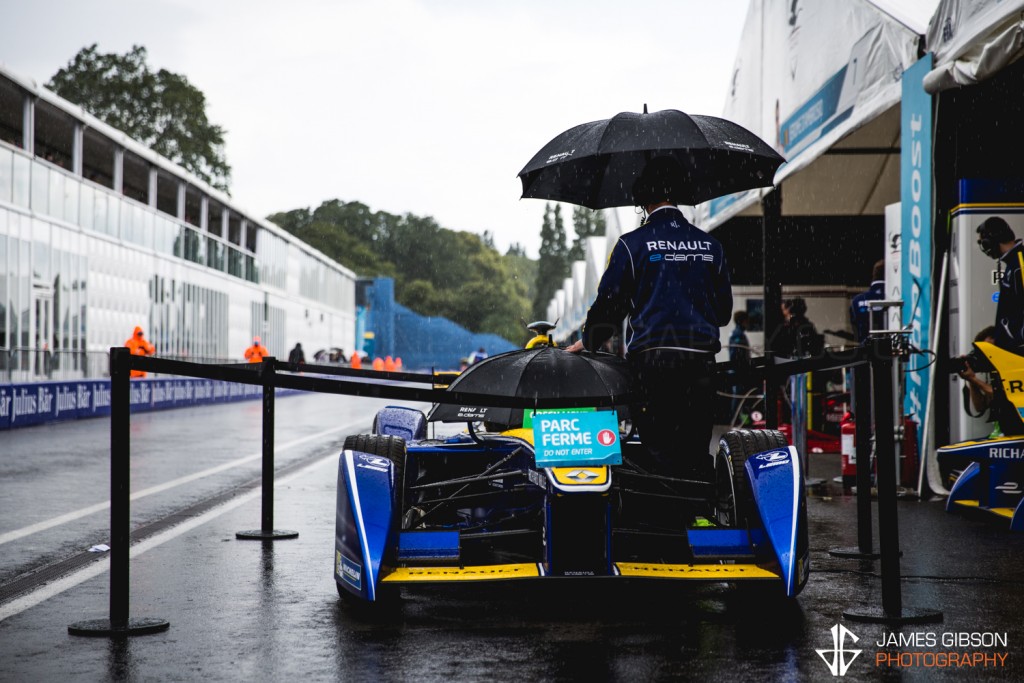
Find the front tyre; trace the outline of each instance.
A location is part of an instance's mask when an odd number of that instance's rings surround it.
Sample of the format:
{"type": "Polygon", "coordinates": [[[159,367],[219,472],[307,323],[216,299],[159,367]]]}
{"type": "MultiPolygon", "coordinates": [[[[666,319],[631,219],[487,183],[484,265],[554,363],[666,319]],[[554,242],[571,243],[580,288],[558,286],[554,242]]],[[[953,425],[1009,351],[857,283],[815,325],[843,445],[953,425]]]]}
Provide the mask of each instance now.
{"type": "Polygon", "coordinates": [[[758,453],[775,449],[785,449],[789,445],[785,435],[779,430],[730,430],[721,437],[719,444],[719,450],[716,456],[716,492],[723,489],[724,485],[719,482],[720,472],[729,471],[734,495],[734,525],[743,526],[758,514],[753,500],[753,496],[745,465],[748,458],[758,453]],[[724,464],[728,465],[727,471],[724,464]]]}

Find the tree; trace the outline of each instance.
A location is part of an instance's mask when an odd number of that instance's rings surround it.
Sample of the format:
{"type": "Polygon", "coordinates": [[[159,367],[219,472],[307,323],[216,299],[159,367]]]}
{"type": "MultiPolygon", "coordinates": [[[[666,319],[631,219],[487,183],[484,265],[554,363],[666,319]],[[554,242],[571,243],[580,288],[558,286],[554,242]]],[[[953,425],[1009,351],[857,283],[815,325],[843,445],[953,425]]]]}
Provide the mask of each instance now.
{"type": "Polygon", "coordinates": [[[542,319],[547,317],[547,308],[554,293],[561,288],[563,281],[569,274],[569,264],[567,257],[566,236],[559,205],[546,204],[541,231],[541,241],[537,270],[536,289],[533,301],[533,319],[542,319]]]}
{"type": "Polygon", "coordinates": [[[602,236],[606,234],[606,222],[603,212],[577,206],[573,210],[572,220],[576,236],[570,249],[568,257],[569,263],[585,259],[585,238],[592,236],[602,236]]]}
{"type": "Polygon", "coordinates": [[[359,274],[366,276],[389,276],[395,278],[395,300],[423,315],[445,317],[474,332],[492,332],[515,342],[525,335],[520,320],[530,314],[529,283],[533,280],[532,262],[525,257],[502,256],[479,235],[442,228],[431,218],[408,214],[400,216],[381,211],[375,212],[362,203],[330,200],[313,209],[299,209],[270,215],[270,220],[359,274]]]}
{"type": "Polygon", "coordinates": [[[79,51],[67,66],[58,70],[45,86],[62,97],[83,107],[88,112],[160,154],[178,163],[214,187],[228,193],[231,169],[224,156],[224,129],[207,120],[205,95],[190,83],[185,76],[162,69],[155,73],[148,68],[146,47],[136,45],[125,55],[99,53],[94,44],[79,51]]]}

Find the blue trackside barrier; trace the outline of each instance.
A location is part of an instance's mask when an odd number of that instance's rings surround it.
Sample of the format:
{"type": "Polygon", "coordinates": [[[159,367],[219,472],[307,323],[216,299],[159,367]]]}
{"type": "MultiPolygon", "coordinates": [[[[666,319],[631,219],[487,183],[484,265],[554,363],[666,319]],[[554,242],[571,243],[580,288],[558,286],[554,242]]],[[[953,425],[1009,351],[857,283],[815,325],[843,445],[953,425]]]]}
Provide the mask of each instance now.
{"type": "MultiPolygon", "coordinates": [[[[46,423],[110,416],[111,382],[107,379],[80,380],[21,383],[0,385],[0,431],[46,423]]],[[[261,387],[218,380],[176,377],[172,378],[145,378],[132,380],[130,387],[130,408],[133,413],[256,399],[263,397],[261,387]]],[[[294,393],[287,390],[280,390],[279,395],[294,393]]]]}

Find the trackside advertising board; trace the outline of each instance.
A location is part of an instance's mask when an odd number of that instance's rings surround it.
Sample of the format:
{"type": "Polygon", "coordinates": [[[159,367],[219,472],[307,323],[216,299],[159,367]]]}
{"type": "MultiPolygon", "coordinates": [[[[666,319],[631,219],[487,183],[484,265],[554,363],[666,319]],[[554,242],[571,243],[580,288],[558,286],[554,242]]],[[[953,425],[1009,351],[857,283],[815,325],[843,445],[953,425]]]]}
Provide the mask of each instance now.
{"type": "MultiPolygon", "coordinates": [[[[68,420],[108,416],[110,412],[111,391],[109,379],[61,381],[0,385],[0,430],[68,420]]],[[[135,379],[131,383],[130,404],[132,412],[140,412],[261,398],[263,387],[197,378],[172,378],[150,379],[135,379]]],[[[275,394],[281,396],[294,393],[290,390],[275,389],[275,394]]]]}
{"type": "Polygon", "coordinates": [[[535,459],[537,466],[546,467],[619,465],[622,461],[617,415],[616,411],[596,411],[592,409],[588,412],[570,411],[548,414],[539,413],[533,417],[533,424],[535,459]]]}
{"type": "MultiPolygon", "coordinates": [[[[932,324],[931,303],[932,279],[932,194],[931,189],[932,167],[931,153],[932,141],[932,120],[931,97],[923,89],[923,77],[931,70],[931,55],[926,55],[903,74],[901,116],[901,218],[903,323],[911,326],[911,343],[919,349],[931,349],[933,341],[929,338],[932,324]]],[[[929,388],[929,373],[925,362],[907,372],[904,411],[918,423],[918,443],[922,443],[925,406],[929,388]]]]}

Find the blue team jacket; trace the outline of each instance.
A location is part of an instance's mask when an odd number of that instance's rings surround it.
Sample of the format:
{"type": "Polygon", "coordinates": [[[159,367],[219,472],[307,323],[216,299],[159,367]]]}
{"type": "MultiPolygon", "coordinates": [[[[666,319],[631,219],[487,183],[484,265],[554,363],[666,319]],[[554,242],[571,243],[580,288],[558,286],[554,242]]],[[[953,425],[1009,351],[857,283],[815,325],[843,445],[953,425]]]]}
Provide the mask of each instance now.
{"type": "Polygon", "coordinates": [[[583,342],[587,349],[596,350],[617,331],[624,317],[628,320],[626,342],[629,352],[665,348],[717,352],[721,348],[718,329],[729,322],[732,306],[731,282],[722,246],[716,239],[689,223],[677,208],[657,210],[644,225],[622,236],[613,249],[583,329],[583,342]]]}

